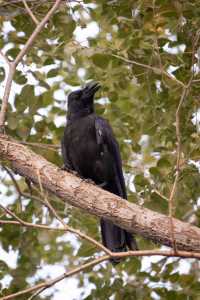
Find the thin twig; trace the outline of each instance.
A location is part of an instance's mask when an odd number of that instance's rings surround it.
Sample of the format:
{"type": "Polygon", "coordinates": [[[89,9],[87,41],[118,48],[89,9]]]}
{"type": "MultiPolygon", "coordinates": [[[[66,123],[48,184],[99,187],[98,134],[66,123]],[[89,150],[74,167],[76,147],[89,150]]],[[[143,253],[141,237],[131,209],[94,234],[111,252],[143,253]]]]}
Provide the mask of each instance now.
{"type": "MultiPolygon", "coordinates": [[[[23,226],[27,228],[44,229],[44,230],[55,231],[61,231],[63,232],[67,231],[63,228],[52,227],[42,224],[35,224],[24,221],[21,218],[20,221],[6,220],[4,220],[0,219],[0,224],[3,225],[12,225],[23,226]]],[[[5,210],[6,212],[7,213],[15,218],[18,217],[13,213],[9,210],[9,209],[4,207],[1,204],[1,209],[5,210]]],[[[19,220],[19,217],[18,218],[19,220]]]]}
{"type": "MultiPolygon", "coordinates": [[[[110,250],[110,258],[115,257],[137,256],[143,256],[147,255],[151,256],[155,255],[170,256],[186,258],[195,258],[200,259],[200,252],[180,250],[178,254],[176,253],[172,250],[167,251],[163,250],[156,249],[152,250],[139,250],[135,251],[119,252],[111,252],[110,250]]],[[[34,224],[27,222],[24,221],[20,219],[20,221],[2,220],[0,220],[0,224],[5,225],[12,225],[23,226],[29,228],[41,229],[51,231],[65,231],[65,229],[64,228],[60,228],[48,226],[43,224],[34,224]]],[[[9,215],[11,211],[7,208],[6,209],[8,210],[9,215]]],[[[12,215],[16,215],[14,214],[12,213],[12,215]]]]}
{"type": "MultiPolygon", "coordinates": [[[[75,234],[81,238],[91,243],[99,249],[109,255],[111,254],[111,251],[104,246],[100,243],[94,239],[87,235],[81,232],[80,231],[68,226],[64,222],[58,215],[54,209],[49,202],[46,201],[46,205],[51,211],[56,218],[62,223],[63,227],[61,230],[60,228],[58,229],[66,232],[70,232],[75,234]]],[[[20,218],[14,213],[7,208],[3,206],[0,203],[0,208],[3,210],[18,221],[20,224],[29,227],[34,227],[48,229],[48,225],[47,227],[43,227],[46,225],[35,226],[31,226],[31,223],[28,223],[20,218]]],[[[6,220],[1,220],[1,222],[6,220]]],[[[5,223],[4,221],[2,224],[5,223]]]]}
{"type": "Polygon", "coordinates": [[[193,45],[192,58],[191,69],[192,67],[192,73],[189,80],[187,85],[183,88],[181,96],[176,112],[176,131],[177,147],[176,151],[177,155],[176,162],[176,173],[175,178],[169,198],[169,211],[170,223],[172,239],[172,245],[175,252],[177,252],[176,242],[174,233],[173,214],[173,202],[176,191],[180,173],[181,164],[180,159],[181,161],[181,140],[180,119],[180,113],[183,103],[187,97],[194,78],[194,64],[195,52],[196,44],[197,46],[199,40],[200,30],[198,30],[195,37],[193,45]]]}
{"type": "Polygon", "coordinates": [[[63,226],[65,230],[75,234],[84,239],[88,241],[94,245],[101,250],[110,255],[110,250],[105,247],[94,239],[79,231],[72,228],[65,224],[65,223],[62,219],[57,213],[56,211],[50,203],[47,198],[47,197],[44,192],[41,181],[41,177],[39,171],[39,169],[37,173],[39,185],[41,193],[41,194],[44,198],[43,204],[44,202],[46,206],[50,211],[51,211],[54,216],[63,226]]]}
{"type": "Polygon", "coordinates": [[[11,64],[10,62],[9,66],[9,70],[4,93],[2,101],[2,104],[0,114],[0,133],[5,131],[4,130],[5,117],[8,105],[8,101],[12,84],[13,77],[15,72],[15,68],[12,62],[11,64]]]}
{"type": "Polygon", "coordinates": [[[81,272],[85,270],[90,267],[92,267],[100,263],[109,259],[109,255],[106,255],[99,258],[97,258],[87,263],[68,272],[66,272],[61,275],[57,277],[52,280],[49,280],[45,282],[38,284],[30,288],[28,288],[26,289],[13,294],[8,295],[1,298],[0,299],[1,300],[5,300],[12,299],[25,294],[33,292],[39,289],[45,290],[46,289],[54,285],[58,282],[68,277],[81,272]]]}
{"type": "Polygon", "coordinates": [[[84,239],[95,245],[98,248],[103,251],[107,254],[110,255],[111,251],[105,247],[100,243],[96,241],[96,240],[81,232],[80,231],[70,227],[66,224],[65,223],[62,219],[57,213],[50,203],[46,197],[46,202],[48,207],[53,214],[59,221],[63,226],[65,230],[75,234],[84,239]]]}
{"type": "MultiPolygon", "coordinates": [[[[3,166],[4,169],[6,170],[13,182],[20,197],[21,196],[31,198],[34,200],[40,201],[41,203],[47,207],[60,222],[63,226],[64,227],[63,230],[66,231],[73,233],[77,235],[81,238],[84,239],[93,244],[98,248],[103,251],[109,255],[110,255],[110,250],[105,247],[94,239],[85,234],[78,230],[72,228],[65,224],[64,222],[59,216],[53,207],[45,196],[45,200],[43,200],[36,196],[24,193],[21,191],[19,186],[12,173],[7,167],[3,166]]],[[[18,217],[8,209],[6,211],[6,209],[4,210],[16,219],[19,220],[19,217],[18,217]]],[[[26,226],[31,227],[30,223],[28,223],[20,219],[20,223],[25,225],[26,226]]],[[[3,208],[5,207],[1,206],[2,209],[5,209],[3,208]]]]}
{"type": "Polygon", "coordinates": [[[31,10],[26,1],[27,0],[22,0],[23,3],[25,8],[26,8],[26,10],[32,19],[35,24],[38,25],[39,23],[39,22],[31,10]]]}
{"type": "Polygon", "coordinates": [[[54,4],[47,14],[43,19],[38,25],[31,35],[22,49],[19,53],[14,61],[9,63],[9,71],[5,89],[2,101],[2,104],[0,114],[0,132],[4,132],[5,128],[5,124],[6,112],[7,110],[9,97],[14,74],[17,66],[24,56],[28,51],[32,45],[36,38],[43,28],[49,19],[59,6],[62,0],[56,0],[54,4]]]}
{"type": "Polygon", "coordinates": [[[15,178],[13,174],[9,169],[10,168],[5,167],[7,166],[2,165],[2,167],[7,173],[10,177],[13,182],[14,185],[19,195],[19,197],[23,196],[23,194],[15,178]]]}
{"type": "Polygon", "coordinates": [[[20,187],[13,174],[6,166],[2,165],[2,167],[7,173],[10,177],[13,182],[14,185],[16,189],[19,196],[20,197],[28,198],[29,200],[29,198],[37,201],[47,206],[46,204],[41,198],[31,194],[27,193],[21,191],[20,187]]]}
{"type": "Polygon", "coordinates": [[[56,151],[60,148],[62,147],[59,144],[55,145],[50,144],[40,143],[29,142],[19,141],[20,144],[27,145],[40,148],[47,149],[49,150],[56,151]]]}
{"type": "Polygon", "coordinates": [[[1,51],[3,50],[0,50],[0,54],[8,65],[10,64],[10,62],[6,55],[1,51]]]}
{"type": "Polygon", "coordinates": [[[14,218],[22,225],[26,226],[26,222],[25,222],[14,213],[12,211],[5,207],[0,204],[0,208],[6,212],[8,214],[14,218]]]}
{"type": "Polygon", "coordinates": [[[49,11],[42,21],[41,21],[33,32],[28,40],[22,49],[17,56],[14,62],[13,62],[15,66],[16,67],[23,57],[27,52],[30,48],[35,40],[37,36],[41,31],[49,19],[57,9],[59,6],[62,0],[56,0],[53,6],[49,11]]]}
{"type": "Polygon", "coordinates": [[[121,60],[125,61],[127,63],[139,66],[143,68],[145,68],[151,70],[156,73],[160,73],[164,75],[174,81],[180,86],[185,87],[185,84],[179,80],[174,76],[173,76],[169,73],[167,72],[163,69],[162,69],[148,65],[142,63],[136,62],[138,61],[131,60],[119,55],[113,54],[110,55],[121,60]]]}
{"type": "Polygon", "coordinates": [[[168,203],[169,200],[166,196],[161,193],[159,193],[161,192],[156,189],[153,189],[152,192],[156,193],[158,195],[162,198],[166,200],[168,203]]]}
{"type": "MultiPolygon", "coordinates": [[[[113,252],[111,256],[107,255],[95,259],[88,263],[87,263],[68,272],[66,272],[59,276],[53,279],[36,285],[13,294],[8,295],[1,298],[0,299],[1,300],[7,300],[15,298],[19,296],[39,290],[39,294],[40,293],[46,289],[54,285],[65,278],[81,272],[85,270],[111,258],[118,257],[132,257],[153,256],[178,257],[183,258],[196,258],[200,259],[200,253],[196,252],[180,251],[178,255],[174,250],[165,251],[163,250],[142,250],[140,251],[133,251],[114,253],[113,252]]],[[[34,298],[32,297],[33,298],[29,298],[29,300],[34,298]]]]}

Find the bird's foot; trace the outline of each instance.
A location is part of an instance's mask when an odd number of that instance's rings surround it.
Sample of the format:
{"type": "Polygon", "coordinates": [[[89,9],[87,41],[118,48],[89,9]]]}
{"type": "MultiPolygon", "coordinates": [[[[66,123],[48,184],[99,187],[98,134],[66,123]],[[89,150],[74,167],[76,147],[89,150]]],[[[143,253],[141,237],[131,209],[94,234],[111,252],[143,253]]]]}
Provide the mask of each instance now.
{"type": "Polygon", "coordinates": [[[93,184],[94,186],[95,183],[92,179],[88,178],[83,178],[83,180],[87,183],[93,184]]]}
{"type": "Polygon", "coordinates": [[[77,172],[66,165],[64,165],[61,167],[61,171],[62,170],[66,171],[76,176],[81,177],[78,173],[79,172],[77,172]]]}
{"type": "Polygon", "coordinates": [[[25,178],[25,181],[27,185],[30,192],[30,195],[32,195],[32,191],[33,193],[32,188],[32,182],[27,178],[25,178]]]}
{"type": "Polygon", "coordinates": [[[103,188],[107,185],[107,182],[105,181],[97,185],[100,187],[103,188]]]}
{"type": "Polygon", "coordinates": [[[61,168],[61,170],[67,171],[70,172],[71,170],[67,165],[63,165],[61,168]]]}

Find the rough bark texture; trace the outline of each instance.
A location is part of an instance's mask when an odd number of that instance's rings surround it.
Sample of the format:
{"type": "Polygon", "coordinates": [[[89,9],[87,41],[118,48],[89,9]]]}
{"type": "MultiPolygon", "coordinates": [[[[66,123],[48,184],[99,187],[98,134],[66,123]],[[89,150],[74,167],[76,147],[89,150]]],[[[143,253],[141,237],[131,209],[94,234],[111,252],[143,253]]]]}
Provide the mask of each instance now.
{"type": "MultiPolygon", "coordinates": [[[[10,161],[13,170],[37,184],[40,182],[44,188],[61,198],[64,201],[72,205],[80,208],[99,217],[104,217],[112,221],[116,224],[127,230],[164,245],[171,246],[171,238],[169,217],[128,202],[115,195],[103,190],[96,186],[88,183],[72,174],[60,169],[42,157],[36,154],[31,150],[6,136],[0,134],[0,158],[10,161]]],[[[174,218],[174,233],[178,249],[200,252],[200,229],[178,220],[174,218]]]]}

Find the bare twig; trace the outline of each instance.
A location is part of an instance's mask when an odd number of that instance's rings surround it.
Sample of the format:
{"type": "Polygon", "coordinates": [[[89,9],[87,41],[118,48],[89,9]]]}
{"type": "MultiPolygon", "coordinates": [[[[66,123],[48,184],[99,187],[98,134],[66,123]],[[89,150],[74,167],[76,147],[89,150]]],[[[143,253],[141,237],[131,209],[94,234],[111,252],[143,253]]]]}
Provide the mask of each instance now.
{"type": "MultiPolygon", "coordinates": [[[[67,231],[63,228],[52,227],[42,224],[35,224],[24,221],[21,218],[20,221],[6,220],[4,220],[0,219],[0,224],[3,225],[12,225],[23,226],[27,228],[44,229],[44,230],[55,231],[65,231],[63,232],[67,231]]],[[[1,209],[5,210],[6,214],[7,213],[13,217],[19,219],[19,217],[18,217],[7,208],[6,208],[1,205],[1,209]]]]}
{"type": "Polygon", "coordinates": [[[22,191],[21,191],[19,186],[13,174],[9,169],[10,168],[5,167],[7,166],[2,165],[2,167],[7,173],[10,177],[13,182],[14,185],[19,195],[19,197],[23,196],[23,195],[22,191]]]}
{"type": "Polygon", "coordinates": [[[3,50],[0,50],[0,54],[8,65],[10,64],[10,62],[6,56],[2,51],[3,50]]]}
{"type": "Polygon", "coordinates": [[[175,251],[177,251],[176,242],[174,233],[173,216],[173,202],[177,186],[179,178],[180,170],[180,165],[181,147],[181,141],[180,128],[180,124],[179,113],[183,102],[186,97],[186,93],[187,89],[185,88],[184,87],[181,97],[181,99],[178,106],[176,113],[176,128],[177,146],[177,154],[176,169],[176,173],[174,182],[170,193],[169,200],[169,209],[170,225],[171,229],[172,243],[174,250],[175,251]]]}
{"type": "Polygon", "coordinates": [[[65,223],[62,219],[57,213],[48,200],[46,198],[46,202],[48,207],[56,218],[58,219],[63,226],[66,231],[73,233],[86,240],[91,243],[98,248],[103,251],[107,254],[110,255],[111,251],[105,247],[100,243],[96,241],[96,240],[81,232],[80,231],[70,227],[67,225],[65,223]]]}
{"type": "Polygon", "coordinates": [[[13,63],[10,63],[9,66],[9,71],[7,79],[4,93],[2,101],[1,111],[0,112],[0,132],[4,132],[4,129],[5,117],[8,105],[8,101],[10,93],[12,82],[15,71],[15,66],[14,68],[13,63]]]}
{"type": "Polygon", "coordinates": [[[39,22],[31,10],[26,1],[27,0],[22,0],[23,3],[25,8],[26,8],[26,10],[32,19],[35,24],[38,25],[39,23],[39,22]]]}
{"type": "Polygon", "coordinates": [[[5,207],[0,204],[0,208],[6,212],[8,214],[13,217],[22,225],[26,226],[26,222],[25,222],[14,213],[12,211],[5,207]]]}
{"type": "Polygon", "coordinates": [[[162,198],[166,200],[168,203],[169,200],[166,196],[161,193],[159,193],[161,192],[156,189],[153,189],[152,192],[156,193],[158,195],[162,198]]]}
{"type": "Polygon", "coordinates": [[[21,144],[26,145],[27,145],[40,148],[46,149],[54,151],[56,151],[57,153],[58,149],[62,148],[60,147],[62,146],[58,144],[56,145],[51,144],[39,143],[28,142],[20,141],[21,144]]]}
{"type": "Polygon", "coordinates": [[[192,83],[196,83],[200,82],[200,79],[196,79],[192,81],[192,83]]]}
{"type": "Polygon", "coordinates": [[[197,46],[199,40],[200,30],[198,30],[195,37],[193,44],[192,59],[191,67],[192,69],[192,73],[188,82],[186,86],[184,86],[178,106],[176,112],[176,131],[177,147],[176,151],[177,155],[176,162],[176,171],[175,178],[171,191],[169,199],[169,211],[170,223],[172,239],[172,243],[174,251],[177,252],[176,242],[174,233],[173,214],[173,202],[176,191],[180,173],[181,161],[180,163],[181,157],[181,140],[180,119],[180,113],[183,103],[187,97],[194,78],[194,64],[195,52],[196,44],[197,46]]]}
{"type": "Polygon", "coordinates": [[[58,282],[68,277],[81,272],[102,262],[109,259],[109,257],[110,256],[106,255],[99,258],[92,260],[92,261],[82,265],[82,266],[76,268],[59,276],[52,280],[49,280],[45,282],[38,284],[34,286],[10,295],[0,298],[0,300],[3,300],[14,299],[19,296],[36,291],[36,290],[40,289],[40,292],[54,285],[58,282]]]}
{"type": "MultiPolygon", "coordinates": [[[[77,235],[81,238],[86,240],[91,243],[95,246],[109,255],[111,254],[110,250],[105,247],[94,239],[83,233],[78,230],[74,229],[66,224],[65,223],[50,203],[46,195],[44,195],[44,193],[41,182],[40,174],[38,174],[38,179],[41,192],[44,198],[44,200],[43,200],[38,197],[21,192],[20,188],[12,173],[7,167],[3,166],[3,167],[7,172],[11,178],[12,179],[17,191],[20,196],[28,196],[33,199],[35,199],[35,198],[41,202],[51,211],[55,218],[59,220],[59,221],[63,226],[63,230],[73,233],[77,235]]],[[[0,206],[3,209],[12,216],[19,221],[20,219],[20,223],[26,225],[27,227],[27,222],[23,221],[8,209],[7,209],[2,206],[0,206]]],[[[30,227],[30,223],[28,226],[30,227]]]]}
{"type": "MultiPolygon", "coordinates": [[[[94,239],[85,234],[78,230],[72,228],[65,224],[66,223],[62,220],[48,200],[46,196],[45,199],[45,200],[40,199],[40,198],[33,195],[28,194],[24,193],[21,191],[19,186],[12,173],[7,167],[3,166],[3,167],[7,172],[11,178],[14,184],[19,195],[20,196],[31,198],[34,200],[40,201],[41,203],[45,205],[60,222],[63,226],[64,227],[63,230],[66,231],[73,233],[77,235],[81,238],[84,239],[93,244],[98,248],[106,253],[110,255],[110,250],[105,247],[94,239]]],[[[18,217],[8,209],[7,209],[2,206],[0,206],[3,209],[12,216],[19,221],[19,217],[18,217]]],[[[20,223],[28,227],[31,227],[31,223],[28,223],[20,219],[20,223]]],[[[32,226],[35,227],[39,227],[37,226],[32,226]]],[[[46,228],[47,230],[47,227],[43,227],[46,228]]]]}
{"type": "Polygon", "coordinates": [[[28,51],[32,45],[35,40],[37,36],[41,31],[42,30],[49,19],[56,10],[60,4],[62,0],[56,0],[54,4],[47,14],[43,19],[38,25],[31,35],[22,49],[19,53],[14,61],[9,63],[9,71],[5,89],[2,101],[2,104],[0,114],[0,132],[4,132],[5,128],[5,122],[6,114],[11,87],[14,74],[17,66],[22,59],[23,57],[28,51]]]}
{"type": "Polygon", "coordinates": [[[148,65],[142,63],[136,62],[138,61],[131,60],[119,55],[113,54],[110,55],[121,60],[125,61],[127,63],[139,66],[143,68],[145,68],[153,71],[153,72],[162,74],[174,81],[180,86],[185,87],[185,84],[179,80],[174,76],[173,76],[169,73],[163,69],[162,69],[148,65]]]}
{"type": "MultiPolygon", "coordinates": [[[[186,258],[195,258],[200,259],[200,252],[179,250],[178,254],[173,251],[173,250],[166,251],[164,250],[154,249],[152,250],[139,250],[135,251],[119,252],[111,252],[111,250],[109,254],[110,258],[115,257],[137,256],[152,256],[156,255],[169,256],[179,257],[186,258]]],[[[33,224],[28,222],[24,222],[21,218],[20,221],[4,220],[0,220],[0,224],[5,225],[12,225],[23,226],[29,228],[41,229],[51,231],[60,231],[62,232],[67,231],[63,228],[60,228],[48,226],[43,224],[33,224]]],[[[7,207],[6,209],[8,214],[15,216],[7,207]]],[[[5,208],[1,206],[1,208],[3,208],[4,209],[5,208]]]]}
{"type": "Polygon", "coordinates": [[[21,51],[19,53],[16,58],[14,62],[13,62],[15,66],[16,67],[23,57],[28,51],[32,45],[35,40],[37,36],[42,30],[47,22],[53,14],[56,11],[60,4],[62,0],[56,0],[54,4],[42,21],[41,21],[33,32],[28,40],[21,51]]]}
{"type": "Polygon", "coordinates": [[[28,198],[29,200],[29,198],[37,201],[47,206],[46,204],[41,198],[31,194],[27,193],[21,191],[20,187],[13,174],[6,166],[2,165],[2,167],[7,173],[10,177],[13,182],[14,185],[16,189],[19,196],[20,197],[28,198]]]}
{"type": "Polygon", "coordinates": [[[5,300],[14,299],[19,296],[36,291],[38,292],[34,294],[31,298],[28,299],[30,300],[37,295],[46,289],[54,285],[65,278],[81,272],[111,258],[118,257],[132,257],[153,256],[178,257],[183,258],[196,258],[200,259],[200,253],[183,251],[179,251],[179,255],[173,250],[168,251],[160,250],[142,250],[140,251],[133,251],[114,253],[113,252],[111,256],[107,255],[95,259],[90,262],[87,263],[68,272],[66,272],[59,276],[53,279],[36,285],[13,294],[8,295],[1,298],[0,299],[1,300],[5,300]]]}
{"type": "MultiPolygon", "coordinates": [[[[60,228],[58,229],[66,232],[70,232],[75,234],[81,238],[91,243],[99,249],[109,255],[111,254],[111,251],[104,246],[100,243],[94,239],[83,233],[65,224],[64,221],[60,218],[55,210],[49,202],[50,201],[46,200],[46,205],[57,219],[58,219],[63,226],[63,228],[60,228]]],[[[49,229],[48,226],[40,224],[41,225],[36,224],[32,224],[25,221],[20,218],[14,213],[12,211],[5,207],[0,204],[0,208],[3,210],[18,221],[21,225],[23,225],[27,227],[31,227],[47,229],[51,230],[49,226],[49,229]]],[[[0,220],[0,224],[5,224],[5,220],[0,220]]],[[[19,225],[18,223],[14,223],[13,222],[9,224],[14,224],[19,225]]]]}

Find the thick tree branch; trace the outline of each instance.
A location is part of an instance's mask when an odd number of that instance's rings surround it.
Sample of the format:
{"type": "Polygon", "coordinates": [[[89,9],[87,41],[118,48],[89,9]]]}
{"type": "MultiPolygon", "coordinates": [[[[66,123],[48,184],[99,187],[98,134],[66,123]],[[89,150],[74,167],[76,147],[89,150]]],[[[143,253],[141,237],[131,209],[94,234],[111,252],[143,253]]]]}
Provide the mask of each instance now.
{"type": "MultiPolygon", "coordinates": [[[[10,161],[12,168],[20,174],[35,183],[39,184],[38,174],[40,174],[40,180],[43,187],[59,197],[65,202],[77,207],[81,208],[86,211],[99,217],[104,217],[110,220],[131,232],[139,234],[144,237],[168,246],[172,246],[170,224],[170,218],[164,215],[136,205],[123,200],[119,197],[101,189],[94,185],[88,183],[74,175],[60,169],[32,151],[25,146],[20,144],[16,141],[9,138],[5,135],[0,134],[0,157],[10,161]]],[[[178,250],[200,251],[200,229],[173,218],[174,226],[174,233],[178,250]]]]}

